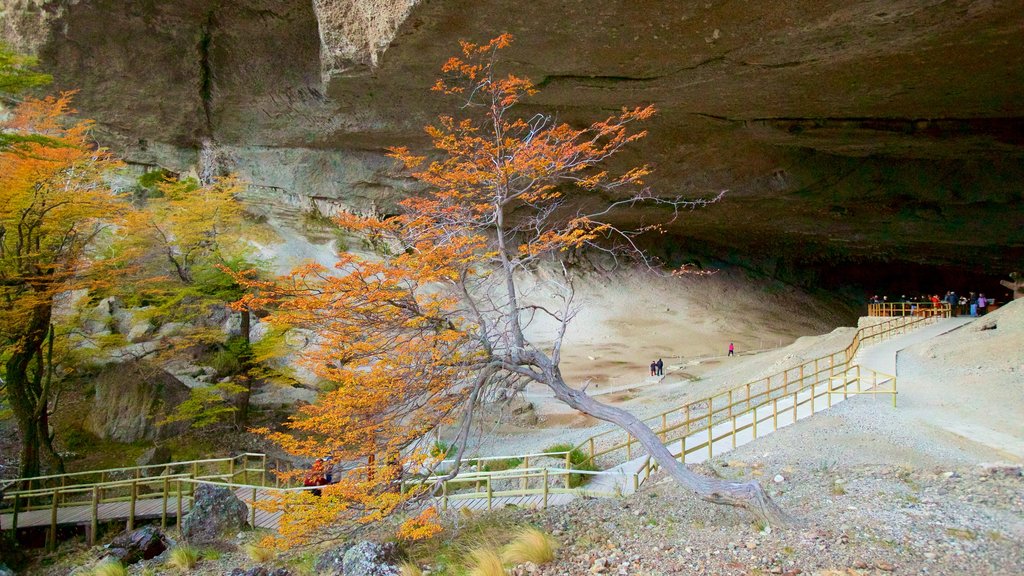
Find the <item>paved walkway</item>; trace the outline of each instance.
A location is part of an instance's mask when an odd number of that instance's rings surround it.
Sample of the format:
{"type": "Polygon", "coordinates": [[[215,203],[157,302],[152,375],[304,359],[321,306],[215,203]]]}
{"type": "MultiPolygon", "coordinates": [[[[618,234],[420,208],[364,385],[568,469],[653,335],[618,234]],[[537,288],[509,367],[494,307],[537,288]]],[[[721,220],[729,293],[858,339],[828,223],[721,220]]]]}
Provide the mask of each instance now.
{"type": "Polygon", "coordinates": [[[968,317],[943,318],[932,324],[912,330],[908,333],[885,340],[877,344],[864,347],[857,355],[853,362],[883,373],[897,376],[897,358],[898,352],[908,347],[931,339],[961,327],[975,319],[968,317]]]}

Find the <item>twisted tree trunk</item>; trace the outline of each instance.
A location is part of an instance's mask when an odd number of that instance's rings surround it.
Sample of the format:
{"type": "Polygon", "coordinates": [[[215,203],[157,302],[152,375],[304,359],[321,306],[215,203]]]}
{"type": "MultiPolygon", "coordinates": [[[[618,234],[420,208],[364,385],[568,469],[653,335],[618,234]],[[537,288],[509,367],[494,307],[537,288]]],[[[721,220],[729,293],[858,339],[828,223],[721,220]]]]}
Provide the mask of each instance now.
{"type": "Polygon", "coordinates": [[[648,452],[677,482],[696,493],[702,499],[717,504],[724,504],[749,510],[770,525],[787,526],[798,524],[797,520],[781,509],[769,496],[760,483],[755,480],[748,482],[731,482],[696,474],[675,458],[653,431],[635,416],[627,411],[598,402],[582,391],[571,388],[564,381],[557,367],[549,365],[545,371],[549,378],[545,383],[563,403],[594,417],[618,425],[635,438],[648,452]]]}

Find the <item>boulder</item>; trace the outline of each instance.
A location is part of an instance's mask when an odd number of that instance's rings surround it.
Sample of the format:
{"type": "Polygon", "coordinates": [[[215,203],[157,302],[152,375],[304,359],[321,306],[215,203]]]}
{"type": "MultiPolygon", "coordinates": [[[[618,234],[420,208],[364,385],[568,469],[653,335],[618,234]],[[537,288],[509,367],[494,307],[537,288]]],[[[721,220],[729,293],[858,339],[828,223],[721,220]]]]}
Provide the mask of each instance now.
{"type": "Polygon", "coordinates": [[[252,406],[267,407],[289,407],[304,403],[309,404],[316,400],[317,392],[303,386],[289,386],[270,383],[263,386],[249,399],[252,406]]]}
{"type": "Polygon", "coordinates": [[[345,554],[351,547],[350,543],[334,548],[330,549],[318,556],[314,565],[315,573],[322,576],[343,576],[343,562],[345,554]]]}
{"type": "Polygon", "coordinates": [[[173,437],[186,431],[189,425],[187,421],[161,424],[174,410],[178,405],[189,398],[189,389],[176,378],[162,369],[138,361],[131,361],[120,364],[113,364],[106,367],[95,377],[95,392],[92,409],[86,422],[86,428],[100,438],[128,443],[143,440],[158,440],[173,437]]]}
{"type": "Polygon", "coordinates": [[[233,535],[248,528],[248,507],[227,487],[202,484],[196,489],[193,507],[182,520],[182,535],[189,543],[208,543],[222,538],[226,535],[233,535]]]}
{"type": "MultiPolygon", "coordinates": [[[[168,463],[172,461],[172,454],[169,448],[165,446],[155,446],[144,451],[140,457],[136,461],[137,466],[150,466],[168,463]]],[[[152,475],[157,475],[162,472],[162,469],[156,469],[152,471],[152,475]]]]}
{"type": "Polygon", "coordinates": [[[148,560],[156,557],[172,546],[172,543],[158,527],[153,525],[148,525],[137,529],[123,532],[114,538],[107,547],[104,557],[110,557],[118,560],[123,564],[128,565],[144,560],[148,560]]]}
{"type": "Polygon", "coordinates": [[[343,567],[342,574],[346,576],[400,576],[400,571],[397,565],[397,549],[395,543],[386,543],[382,544],[368,541],[364,541],[353,546],[345,552],[342,563],[343,567]]]}

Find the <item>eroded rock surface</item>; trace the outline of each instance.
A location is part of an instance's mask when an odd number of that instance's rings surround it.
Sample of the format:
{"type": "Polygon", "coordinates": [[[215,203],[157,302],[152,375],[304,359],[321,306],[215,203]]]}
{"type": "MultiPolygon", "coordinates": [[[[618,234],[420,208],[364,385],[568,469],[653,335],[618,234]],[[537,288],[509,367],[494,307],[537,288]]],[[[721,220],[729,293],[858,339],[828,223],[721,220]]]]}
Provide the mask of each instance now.
{"type": "MultiPolygon", "coordinates": [[[[484,40],[506,30],[518,37],[506,58],[544,89],[525,111],[545,109],[574,124],[600,119],[619,106],[654,103],[660,111],[647,137],[625,161],[650,163],[657,169],[650,183],[661,195],[705,196],[727,189],[726,201],[678,219],[654,247],[670,261],[698,252],[772,261],[787,253],[790,268],[827,268],[849,262],[938,264],[1003,275],[1006,263],[1024,258],[1022,179],[1024,143],[1024,8],[1009,0],[987,2],[791,0],[770,3],[668,2],[653,10],[646,3],[485,0],[391,0],[97,1],[69,3],[38,0],[0,0],[0,32],[17,47],[37,51],[62,88],[81,88],[77,107],[100,122],[99,137],[136,163],[186,171],[236,171],[253,183],[253,204],[272,213],[343,209],[383,213],[416,187],[382,155],[386,145],[426,145],[422,126],[450,105],[428,89],[459,38],[484,40]]],[[[656,214],[639,211],[620,215],[624,222],[646,221],[656,214]]]]}

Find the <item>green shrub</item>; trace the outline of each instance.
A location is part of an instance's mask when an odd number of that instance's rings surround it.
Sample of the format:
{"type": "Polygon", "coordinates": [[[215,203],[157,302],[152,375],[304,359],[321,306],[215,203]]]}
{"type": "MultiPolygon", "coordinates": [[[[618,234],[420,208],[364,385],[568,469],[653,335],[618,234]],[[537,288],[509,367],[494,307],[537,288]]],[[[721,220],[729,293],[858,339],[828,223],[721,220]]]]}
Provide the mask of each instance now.
{"type": "MultiPolygon", "coordinates": [[[[599,470],[592,461],[589,455],[567,443],[560,443],[547,447],[543,453],[559,458],[564,458],[564,453],[569,452],[570,465],[573,470],[582,471],[597,471],[599,470]]],[[[591,475],[587,474],[574,474],[569,474],[569,487],[572,488],[580,486],[586,483],[590,479],[591,475]]]]}
{"type": "Polygon", "coordinates": [[[430,456],[436,458],[447,458],[454,451],[454,447],[448,443],[437,439],[430,448],[430,456]]]}
{"type": "Polygon", "coordinates": [[[484,471],[489,471],[494,472],[507,470],[517,468],[522,465],[524,459],[517,457],[495,460],[478,460],[477,462],[478,468],[484,471]]]}

